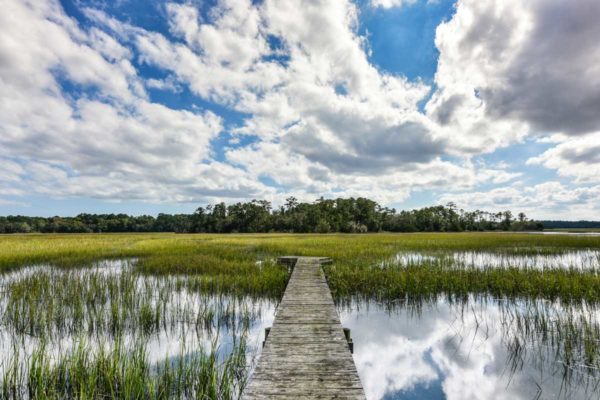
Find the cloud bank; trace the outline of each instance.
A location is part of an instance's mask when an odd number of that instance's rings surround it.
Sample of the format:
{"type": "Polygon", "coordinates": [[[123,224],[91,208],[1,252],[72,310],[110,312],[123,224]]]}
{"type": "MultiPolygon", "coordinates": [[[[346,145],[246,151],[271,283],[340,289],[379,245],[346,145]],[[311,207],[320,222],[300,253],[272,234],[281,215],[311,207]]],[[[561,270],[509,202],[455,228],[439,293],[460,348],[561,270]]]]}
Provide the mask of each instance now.
{"type": "MultiPolygon", "coordinates": [[[[261,197],[278,202],[291,193],[304,200],[320,196],[367,196],[394,205],[423,190],[441,193],[437,201],[464,199],[469,205],[498,205],[498,193],[514,193],[506,207],[536,204],[558,213],[567,203],[548,198],[541,190],[522,192],[520,165],[486,162],[485,157],[506,146],[517,146],[529,138],[554,138],[554,147],[531,157],[526,164],[556,171],[557,179],[532,186],[559,184],[563,191],[598,192],[598,127],[600,123],[600,47],[596,43],[600,6],[592,0],[570,3],[552,0],[498,2],[458,0],[452,17],[437,27],[435,43],[440,55],[433,85],[409,80],[400,73],[382,70],[370,61],[369,37],[360,35],[361,9],[349,0],[330,1],[268,0],[257,4],[248,0],[220,0],[207,11],[192,3],[166,3],[161,16],[169,30],[143,28],[86,3],[81,5],[82,19],[71,18],[56,0],[30,1],[8,0],[0,20],[0,164],[0,184],[4,197],[38,194],[57,197],[90,197],[113,200],[142,200],[152,202],[200,202],[261,197]],[[177,96],[185,90],[198,101],[183,108],[160,101],[157,91],[177,96]],[[230,137],[229,145],[222,145],[223,137],[230,137]],[[229,112],[243,117],[232,121],[229,112]]],[[[371,6],[384,10],[388,8],[414,2],[372,1],[371,6]]],[[[598,211],[593,200],[581,200],[581,213],[598,211]]]]}

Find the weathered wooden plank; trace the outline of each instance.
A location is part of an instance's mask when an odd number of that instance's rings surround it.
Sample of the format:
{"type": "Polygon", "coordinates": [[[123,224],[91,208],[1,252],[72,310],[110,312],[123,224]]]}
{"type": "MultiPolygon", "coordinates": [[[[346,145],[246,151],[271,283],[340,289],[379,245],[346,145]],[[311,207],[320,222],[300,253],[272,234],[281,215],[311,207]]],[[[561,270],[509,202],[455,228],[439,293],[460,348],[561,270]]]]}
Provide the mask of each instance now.
{"type": "Polygon", "coordinates": [[[299,393],[290,394],[286,393],[273,393],[266,395],[256,395],[250,394],[245,396],[244,399],[249,400],[255,400],[269,398],[269,399],[286,400],[313,400],[317,399],[322,400],[364,400],[364,394],[361,393],[361,391],[356,391],[356,394],[347,393],[341,394],[330,395],[320,394],[309,394],[307,395],[299,393]]]}
{"type": "Polygon", "coordinates": [[[354,388],[314,388],[314,385],[309,385],[297,387],[290,386],[289,387],[281,388],[267,388],[259,393],[249,393],[244,395],[244,399],[265,399],[272,398],[279,395],[286,395],[291,397],[289,398],[322,399],[348,399],[346,398],[365,400],[364,392],[362,388],[358,389],[354,388]]]}
{"type": "Polygon", "coordinates": [[[320,399],[365,400],[364,392],[351,354],[348,347],[330,291],[320,265],[331,261],[330,259],[315,257],[288,257],[280,258],[280,262],[290,265],[295,261],[294,269],[282,300],[277,309],[275,320],[268,336],[257,366],[242,398],[248,400],[272,398],[284,400],[289,399],[320,399]]]}

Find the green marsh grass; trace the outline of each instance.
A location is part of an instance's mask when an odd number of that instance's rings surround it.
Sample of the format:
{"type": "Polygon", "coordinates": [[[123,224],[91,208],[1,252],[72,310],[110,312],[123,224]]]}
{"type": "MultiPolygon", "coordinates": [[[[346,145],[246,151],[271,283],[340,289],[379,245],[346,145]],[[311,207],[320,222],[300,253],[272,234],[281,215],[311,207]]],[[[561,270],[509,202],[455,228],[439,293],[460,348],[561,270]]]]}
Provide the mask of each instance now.
{"type": "Polygon", "coordinates": [[[513,302],[547,302],[563,310],[558,316],[541,309],[509,316],[513,340],[506,343],[517,365],[533,343],[547,343],[570,372],[583,366],[594,372],[598,367],[600,336],[596,314],[569,314],[569,307],[597,307],[600,302],[600,278],[597,271],[549,266],[543,269],[507,265],[502,268],[474,268],[431,260],[409,265],[399,265],[393,261],[402,252],[450,255],[459,251],[530,257],[600,249],[600,237],[495,233],[431,234],[306,235],[284,234],[228,235],[122,234],[32,235],[0,236],[0,323],[0,330],[12,336],[15,343],[34,340],[34,350],[3,360],[1,389],[3,398],[66,398],[236,398],[247,377],[248,363],[245,338],[249,326],[261,313],[248,305],[248,300],[277,302],[283,295],[290,271],[274,261],[281,255],[326,256],[335,261],[324,269],[336,303],[375,301],[395,306],[444,300],[460,304],[474,299],[513,302]],[[194,335],[211,341],[225,331],[235,336],[233,348],[224,359],[215,347],[198,352],[185,352],[156,364],[149,361],[146,343],[166,331],[181,338],[194,335]],[[105,260],[131,260],[122,269],[107,273],[93,264],[105,260]],[[72,337],[76,344],[55,355],[50,350],[62,336],[72,337]],[[187,301],[176,302],[181,296],[194,299],[192,307],[187,301]],[[111,346],[97,345],[106,340],[111,346]]]}
{"type": "Polygon", "coordinates": [[[111,335],[117,337],[125,333],[151,334],[160,331],[179,331],[184,328],[199,327],[206,330],[243,325],[247,328],[250,321],[258,318],[256,304],[260,304],[260,299],[227,296],[205,291],[200,278],[175,276],[152,276],[139,274],[125,261],[113,266],[63,270],[41,266],[36,271],[26,270],[21,276],[17,275],[4,285],[0,298],[3,309],[0,319],[1,326],[11,333],[39,338],[43,338],[66,334],[111,335]]]}
{"type": "Polygon", "coordinates": [[[404,251],[432,252],[479,251],[527,255],[553,254],[580,249],[600,249],[600,237],[496,233],[421,233],[417,234],[319,235],[269,234],[242,235],[172,234],[34,235],[0,236],[0,269],[7,270],[33,264],[46,263],[63,267],[83,266],[98,260],[114,258],[138,258],[138,271],[150,274],[169,274],[196,275],[200,277],[195,283],[200,290],[222,293],[249,294],[277,299],[281,297],[289,275],[287,270],[270,261],[257,266],[257,260],[273,261],[279,255],[328,256],[336,262],[325,269],[334,297],[339,300],[355,295],[393,300],[407,296],[440,293],[460,296],[472,292],[490,294],[494,296],[523,296],[553,299],[559,297],[567,301],[600,301],[600,282],[596,273],[557,269],[541,271],[513,269],[470,271],[445,267],[439,268],[427,265],[420,269],[378,268],[379,264],[404,251]]]}
{"type": "Polygon", "coordinates": [[[1,399],[106,399],[225,399],[236,398],[241,394],[247,373],[246,351],[245,342],[236,343],[232,352],[224,358],[219,356],[216,345],[207,350],[200,349],[191,353],[182,348],[176,358],[168,358],[154,367],[148,359],[144,342],[140,340],[129,346],[124,345],[122,339],[118,338],[109,344],[97,346],[92,345],[84,339],[78,340],[71,350],[53,358],[48,352],[43,341],[34,349],[23,363],[18,353],[14,353],[9,361],[12,367],[5,370],[0,389],[1,399]]]}
{"type": "Polygon", "coordinates": [[[13,399],[108,399],[230,399],[239,397],[252,363],[246,342],[249,328],[261,317],[262,309],[269,306],[270,301],[248,296],[235,296],[203,291],[201,276],[139,274],[133,261],[100,262],[84,268],[29,267],[2,275],[0,297],[0,340],[6,343],[0,343],[0,398],[13,399]],[[179,353],[159,349],[167,343],[178,343],[179,353]]]}

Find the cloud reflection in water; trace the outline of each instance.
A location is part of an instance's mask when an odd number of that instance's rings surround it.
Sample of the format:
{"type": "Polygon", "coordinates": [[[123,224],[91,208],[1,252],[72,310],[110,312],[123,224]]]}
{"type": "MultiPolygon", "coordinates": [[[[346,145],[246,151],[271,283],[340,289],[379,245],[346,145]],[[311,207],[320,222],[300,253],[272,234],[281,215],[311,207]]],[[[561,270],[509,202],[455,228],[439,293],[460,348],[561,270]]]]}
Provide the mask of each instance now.
{"type": "Polygon", "coordinates": [[[354,357],[368,400],[386,399],[528,399],[541,398],[545,399],[566,398],[573,399],[594,398],[598,393],[586,393],[584,386],[576,384],[565,385],[563,381],[562,366],[542,352],[531,357],[525,357],[523,365],[513,371],[508,346],[512,339],[507,332],[511,332],[503,322],[503,307],[493,302],[470,301],[464,305],[453,305],[441,300],[436,304],[423,306],[420,310],[402,307],[389,311],[381,305],[360,303],[341,310],[340,314],[343,326],[351,329],[355,347],[354,357]],[[541,361],[536,355],[546,355],[541,361]]]}

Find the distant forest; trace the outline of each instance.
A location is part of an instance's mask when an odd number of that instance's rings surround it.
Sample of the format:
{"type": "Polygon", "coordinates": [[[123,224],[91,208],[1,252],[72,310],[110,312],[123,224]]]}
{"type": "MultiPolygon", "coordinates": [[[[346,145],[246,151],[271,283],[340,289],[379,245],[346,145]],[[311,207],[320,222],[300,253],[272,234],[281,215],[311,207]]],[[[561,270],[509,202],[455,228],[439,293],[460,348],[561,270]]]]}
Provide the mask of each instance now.
{"type": "Polygon", "coordinates": [[[0,217],[0,233],[28,233],[32,232],[53,233],[144,232],[213,233],[243,233],[270,232],[327,233],[332,232],[361,233],[385,231],[396,232],[440,232],[512,230],[517,231],[544,229],[540,222],[529,220],[523,212],[515,216],[510,210],[493,213],[482,211],[464,211],[451,202],[445,206],[437,206],[398,212],[394,209],[382,207],[376,202],[365,198],[319,199],[312,203],[303,203],[290,196],[282,207],[273,208],[268,201],[256,200],[228,205],[221,203],[198,208],[194,214],[160,214],[156,217],[150,216],[131,216],[124,214],[80,214],[75,217],[40,217],[14,216],[0,217]]]}
{"type": "Polygon", "coordinates": [[[543,224],[545,229],[596,229],[600,228],[600,221],[588,221],[584,220],[576,221],[563,221],[557,220],[559,221],[551,220],[553,221],[547,220],[549,221],[541,221],[543,224]]]}

